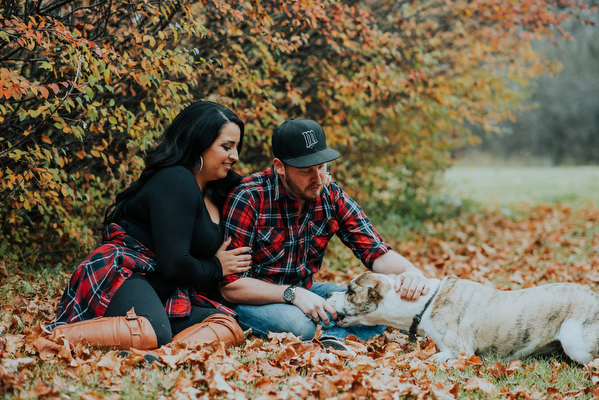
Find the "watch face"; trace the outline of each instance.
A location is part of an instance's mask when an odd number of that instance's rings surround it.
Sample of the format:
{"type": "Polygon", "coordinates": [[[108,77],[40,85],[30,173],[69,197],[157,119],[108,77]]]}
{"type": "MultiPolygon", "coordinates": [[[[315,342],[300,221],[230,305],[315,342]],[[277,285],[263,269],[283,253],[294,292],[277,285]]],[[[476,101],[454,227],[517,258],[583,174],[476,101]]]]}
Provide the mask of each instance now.
{"type": "Polygon", "coordinates": [[[294,290],[290,287],[289,287],[287,288],[286,288],[283,295],[284,299],[286,302],[290,302],[294,300],[295,296],[295,294],[294,290]]]}

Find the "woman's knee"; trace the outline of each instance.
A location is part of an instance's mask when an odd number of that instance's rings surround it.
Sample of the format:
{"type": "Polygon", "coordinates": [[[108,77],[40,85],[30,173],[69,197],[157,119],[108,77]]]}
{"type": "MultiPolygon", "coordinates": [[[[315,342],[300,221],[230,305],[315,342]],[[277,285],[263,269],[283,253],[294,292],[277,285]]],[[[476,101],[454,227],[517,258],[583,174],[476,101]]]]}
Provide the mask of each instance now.
{"type": "Polygon", "coordinates": [[[170,318],[170,324],[173,337],[185,329],[196,324],[201,323],[208,317],[215,314],[222,314],[226,315],[225,312],[214,308],[200,307],[196,306],[192,306],[191,313],[189,317],[177,318],[170,318]]]}
{"type": "Polygon", "coordinates": [[[139,317],[145,317],[150,323],[156,335],[158,347],[171,342],[173,334],[167,314],[156,292],[143,276],[134,273],[130,278],[125,281],[114,294],[105,312],[105,316],[110,317],[125,316],[132,307],[139,317]]]}
{"type": "Polygon", "coordinates": [[[158,348],[171,342],[173,337],[172,331],[169,323],[167,318],[166,324],[162,321],[158,322],[148,318],[149,322],[153,328],[156,335],[158,348]]]}

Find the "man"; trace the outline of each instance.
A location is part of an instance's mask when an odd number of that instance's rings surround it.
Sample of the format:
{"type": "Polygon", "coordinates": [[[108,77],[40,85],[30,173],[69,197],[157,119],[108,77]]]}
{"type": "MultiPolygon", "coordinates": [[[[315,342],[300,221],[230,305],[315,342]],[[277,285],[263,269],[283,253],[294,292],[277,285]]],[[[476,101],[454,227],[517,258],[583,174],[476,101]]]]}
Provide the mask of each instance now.
{"type": "Polygon", "coordinates": [[[384,331],[384,326],[370,327],[365,326],[345,328],[335,326],[336,312],[325,300],[325,293],[347,289],[332,283],[314,282],[314,274],[320,270],[327,244],[334,233],[370,269],[376,272],[397,274],[395,288],[405,300],[414,300],[428,291],[422,272],[386,244],[358,205],[334,182],[327,185],[327,163],[338,158],[340,154],[327,146],[325,134],[321,126],[314,121],[305,119],[291,119],[276,128],[272,137],[273,167],[246,177],[238,187],[232,191],[224,206],[224,219],[225,237],[232,237],[231,247],[251,246],[252,250],[252,268],[247,272],[224,277],[221,293],[225,300],[236,305],[235,310],[239,316],[239,323],[244,329],[251,328],[256,333],[266,335],[270,332],[291,332],[305,340],[312,340],[318,323],[323,324],[323,334],[340,340],[351,333],[364,340],[384,331]]]}

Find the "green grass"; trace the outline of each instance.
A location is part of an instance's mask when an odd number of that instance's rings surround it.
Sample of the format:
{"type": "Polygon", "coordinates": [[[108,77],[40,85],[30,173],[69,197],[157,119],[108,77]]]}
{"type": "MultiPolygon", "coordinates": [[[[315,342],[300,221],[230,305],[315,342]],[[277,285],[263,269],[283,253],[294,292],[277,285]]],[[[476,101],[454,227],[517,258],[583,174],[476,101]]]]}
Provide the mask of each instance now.
{"type": "MultiPolygon", "coordinates": [[[[477,377],[485,379],[492,383],[498,389],[509,393],[520,387],[540,393],[556,390],[562,394],[580,387],[593,387],[585,377],[585,370],[576,364],[570,361],[564,356],[558,356],[554,358],[538,357],[523,357],[521,367],[508,375],[498,376],[490,373],[490,367],[497,363],[507,366],[510,361],[492,356],[485,359],[484,363],[488,368],[481,368],[477,366],[467,366],[456,375],[456,370],[445,371],[439,367],[429,374],[429,378],[433,381],[440,381],[448,386],[457,380],[462,382],[468,379],[477,377]]],[[[479,391],[475,391],[470,394],[483,394],[479,391]]],[[[486,398],[486,396],[475,396],[472,398],[486,398]]]]}
{"type": "Polygon", "coordinates": [[[561,203],[574,207],[578,207],[589,203],[599,205],[599,166],[569,167],[494,166],[456,166],[446,171],[443,191],[445,195],[462,199],[468,199],[490,206],[497,206],[519,204],[552,204],[561,203]]]}

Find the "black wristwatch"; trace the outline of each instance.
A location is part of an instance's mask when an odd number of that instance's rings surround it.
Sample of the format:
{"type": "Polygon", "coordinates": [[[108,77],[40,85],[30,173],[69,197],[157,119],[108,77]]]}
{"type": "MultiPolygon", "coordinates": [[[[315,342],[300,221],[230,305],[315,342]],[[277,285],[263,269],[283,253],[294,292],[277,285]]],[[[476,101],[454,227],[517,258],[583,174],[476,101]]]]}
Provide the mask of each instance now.
{"type": "Polygon", "coordinates": [[[294,301],[296,296],[295,290],[297,286],[298,285],[290,285],[290,286],[286,288],[283,294],[283,297],[284,301],[288,304],[293,304],[294,301]]]}

